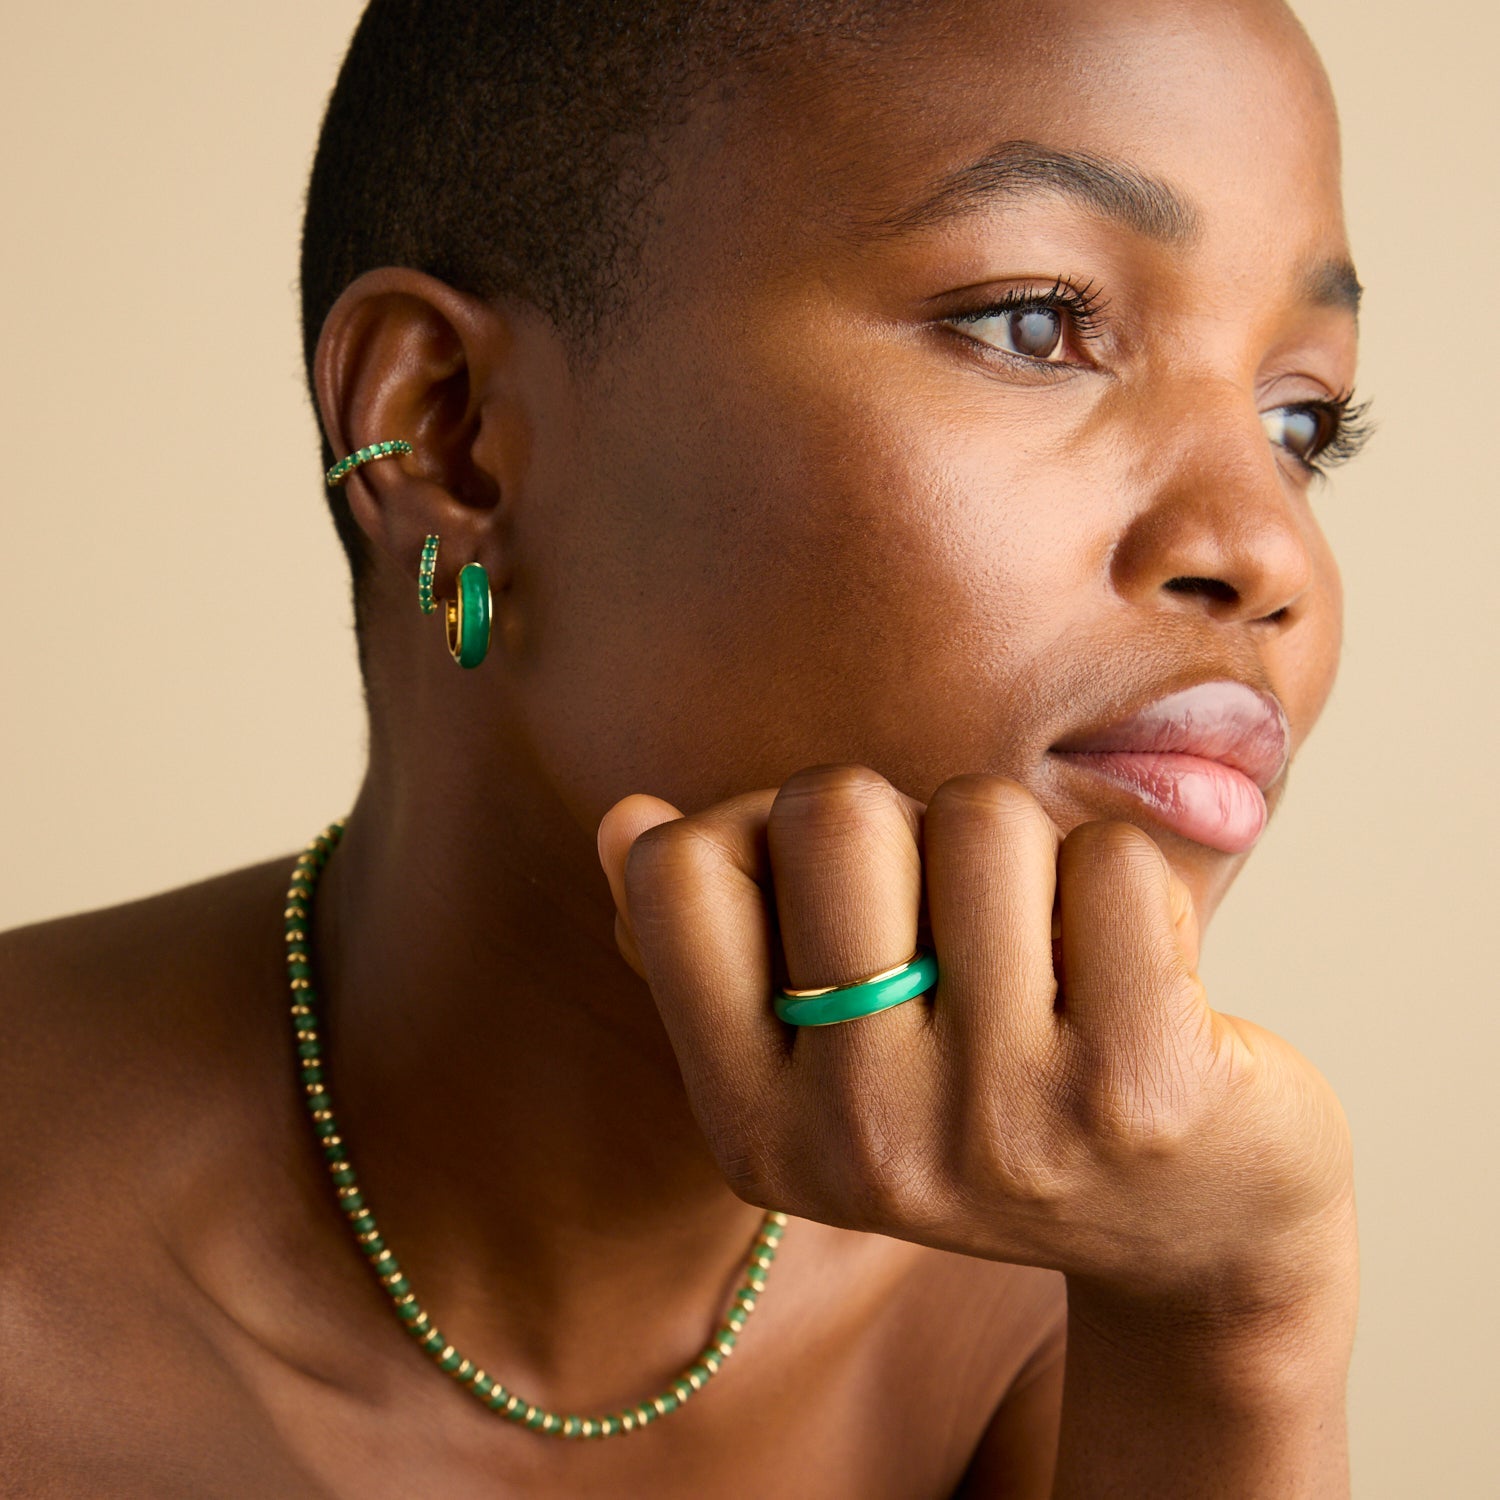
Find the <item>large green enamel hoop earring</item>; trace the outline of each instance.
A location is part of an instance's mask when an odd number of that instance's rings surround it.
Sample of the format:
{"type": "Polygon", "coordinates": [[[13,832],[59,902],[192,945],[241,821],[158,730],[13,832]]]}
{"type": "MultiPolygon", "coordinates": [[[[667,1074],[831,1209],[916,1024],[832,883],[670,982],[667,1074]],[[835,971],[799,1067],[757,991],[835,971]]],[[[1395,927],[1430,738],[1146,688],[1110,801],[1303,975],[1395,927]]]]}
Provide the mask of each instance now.
{"type": "Polygon", "coordinates": [[[487,654],[491,635],[492,600],[487,571],[478,561],[466,564],[459,572],[455,599],[446,600],[445,630],[449,649],[458,665],[465,668],[477,667],[487,654]]]}

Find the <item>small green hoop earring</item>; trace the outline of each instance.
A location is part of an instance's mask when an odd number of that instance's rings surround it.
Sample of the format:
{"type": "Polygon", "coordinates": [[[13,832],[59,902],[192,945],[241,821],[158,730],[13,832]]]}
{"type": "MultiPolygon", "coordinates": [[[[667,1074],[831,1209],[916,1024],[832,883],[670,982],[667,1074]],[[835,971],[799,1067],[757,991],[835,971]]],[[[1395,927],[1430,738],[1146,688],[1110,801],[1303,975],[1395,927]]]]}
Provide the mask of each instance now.
{"type": "Polygon", "coordinates": [[[420,610],[424,615],[433,613],[436,607],[433,592],[433,582],[439,539],[437,534],[430,534],[425,537],[420,567],[418,589],[420,610]]]}
{"type": "Polygon", "coordinates": [[[465,668],[477,667],[487,654],[491,636],[492,599],[487,573],[482,564],[476,561],[466,564],[459,572],[457,583],[457,598],[446,601],[445,629],[449,649],[458,665],[465,668]]]}
{"type": "Polygon", "coordinates": [[[408,454],[413,451],[412,445],[404,440],[392,440],[364,447],[342,458],[327,471],[324,482],[330,487],[337,487],[355,469],[366,463],[380,458],[408,454]]]}

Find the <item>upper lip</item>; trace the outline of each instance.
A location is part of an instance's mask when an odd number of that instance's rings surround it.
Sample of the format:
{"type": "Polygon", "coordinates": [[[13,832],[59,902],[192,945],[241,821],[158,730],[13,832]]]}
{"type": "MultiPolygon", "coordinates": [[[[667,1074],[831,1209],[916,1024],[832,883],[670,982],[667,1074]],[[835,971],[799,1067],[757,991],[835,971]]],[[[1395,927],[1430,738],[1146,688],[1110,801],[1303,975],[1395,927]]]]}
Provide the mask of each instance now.
{"type": "Polygon", "coordinates": [[[1058,752],[1177,752],[1215,760],[1239,770],[1265,791],[1282,773],[1290,753],[1290,730],[1285,712],[1275,695],[1237,679],[1217,678],[1160,695],[1100,727],[1085,729],[1051,746],[1058,752]]]}

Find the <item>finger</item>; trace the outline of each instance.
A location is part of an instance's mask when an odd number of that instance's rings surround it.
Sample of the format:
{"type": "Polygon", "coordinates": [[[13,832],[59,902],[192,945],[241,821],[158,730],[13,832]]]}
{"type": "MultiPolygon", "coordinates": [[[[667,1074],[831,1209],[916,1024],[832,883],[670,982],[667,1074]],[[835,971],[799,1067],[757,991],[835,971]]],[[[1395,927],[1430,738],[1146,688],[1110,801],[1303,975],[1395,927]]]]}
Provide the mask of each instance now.
{"type": "MultiPolygon", "coordinates": [[[[767,832],[774,894],[789,987],[805,988],[849,984],[910,959],[917,944],[922,875],[920,847],[922,806],[867,766],[840,764],[805,768],[783,784],[770,810],[767,832]]],[[[921,1157],[930,1150],[936,1091],[929,994],[838,1024],[797,1028],[792,1056],[801,1096],[809,1100],[823,1146],[807,1164],[827,1202],[847,1204],[855,1215],[878,1207],[880,1194],[894,1186],[916,1184],[921,1157]]]]}
{"type": "Polygon", "coordinates": [[[1021,783],[997,775],[969,774],[952,777],[935,790],[924,817],[923,852],[929,911],[940,974],[933,1021],[946,1056],[989,1080],[987,1090],[1005,1094],[994,1080],[1032,1074],[1042,1051],[1055,1043],[1057,983],[1053,961],[1052,922],[1057,883],[1057,856],[1063,835],[1039,801],[1021,783]]]}
{"type": "Polygon", "coordinates": [[[1202,988],[1187,960],[1174,907],[1173,873],[1165,855],[1148,833],[1128,822],[1095,820],[1078,825],[1063,839],[1057,859],[1065,975],[1061,1010],[1071,1031],[1086,1038],[1099,1052],[1111,1052],[1125,1069],[1140,1066],[1148,1056],[1159,1055],[1164,1037],[1181,1029],[1202,1006],[1202,988]]]}
{"type": "Polygon", "coordinates": [[[739,794],[706,810],[651,824],[629,844],[620,874],[629,921],[642,966],[676,1054],[691,1106],[722,1166],[751,1135],[788,1059],[786,1029],[773,1013],[772,920],[768,909],[770,872],[765,829],[775,788],[739,794]]]}
{"type": "Polygon", "coordinates": [[[598,827],[596,839],[598,853],[616,909],[614,934],[617,946],[629,965],[643,978],[647,978],[630,921],[628,899],[624,878],[624,866],[630,846],[645,829],[684,815],[666,800],[638,792],[621,799],[606,812],[598,827]]]}

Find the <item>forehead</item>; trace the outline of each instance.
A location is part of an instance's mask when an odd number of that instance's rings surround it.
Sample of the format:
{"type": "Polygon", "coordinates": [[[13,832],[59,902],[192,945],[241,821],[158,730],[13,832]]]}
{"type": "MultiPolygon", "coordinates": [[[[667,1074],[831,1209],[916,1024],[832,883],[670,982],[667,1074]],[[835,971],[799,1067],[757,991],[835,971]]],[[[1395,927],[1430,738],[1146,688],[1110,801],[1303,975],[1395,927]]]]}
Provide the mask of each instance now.
{"type": "Polygon", "coordinates": [[[1339,271],[1347,260],[1340,194],[1337,119],[1322,68],[1299,26],[1281,4],[1265,0],[1016,0],[1013,4],[953,0],[905,9],[868,41],[799,43],[716,97],[685,131],[687,146],[662,223],[674,262],[724,269],[724,256],[743,274],[752,258],[770,274],[808,258],[861,260],[881,250],[953,232],[978,216],[1004,215],[1046,198],[1112,221],[1112,227],[1152,239],[1231,276],[1237,267],[1295,267],[1316,300],[1353,302],[1358,287],[1339,271]]]}

